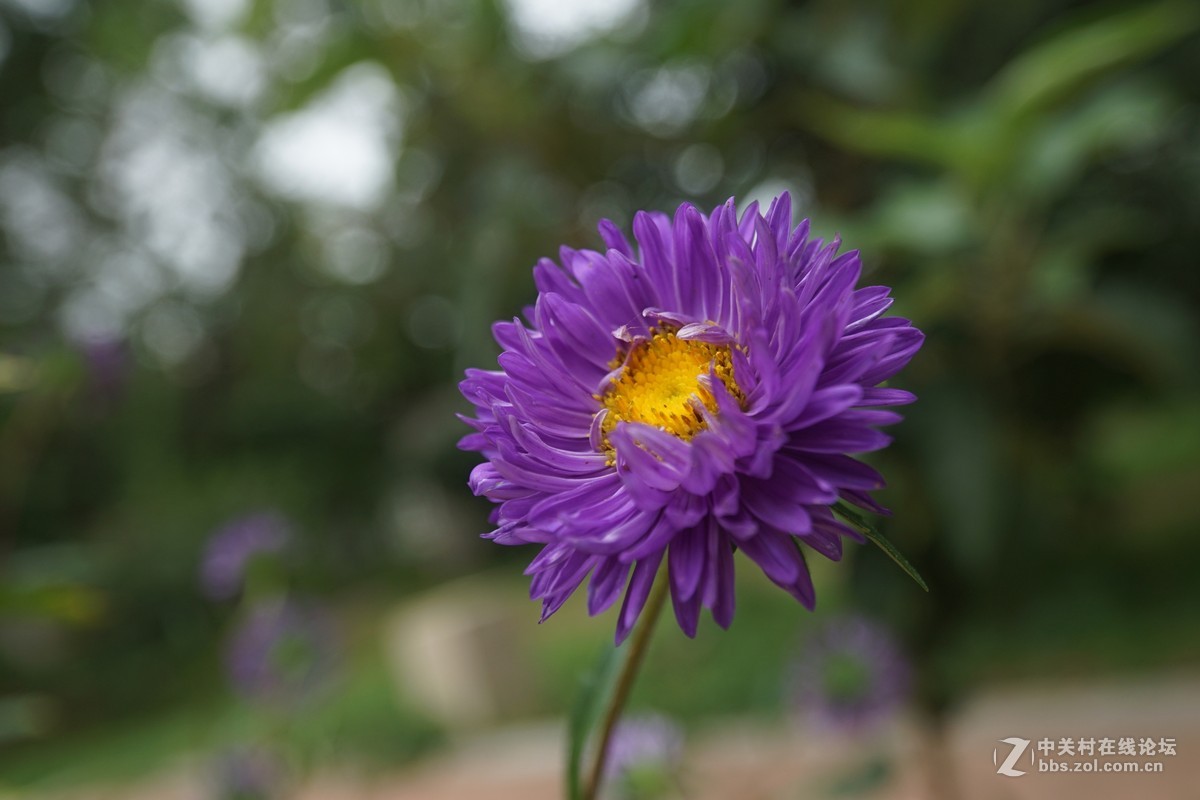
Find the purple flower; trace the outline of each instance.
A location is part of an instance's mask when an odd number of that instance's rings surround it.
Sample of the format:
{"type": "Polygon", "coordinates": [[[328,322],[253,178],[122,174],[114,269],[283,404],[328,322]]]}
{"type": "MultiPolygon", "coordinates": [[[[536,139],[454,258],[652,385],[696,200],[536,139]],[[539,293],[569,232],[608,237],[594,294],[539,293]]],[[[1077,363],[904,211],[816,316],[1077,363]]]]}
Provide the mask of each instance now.
{"type": "MultiPolygon", "coordinates": [[[[683,754],[684,739],[682,729],[668,718],[652,714],[621,720],[615,729],[607,753],[602,784],[627,789],[626,794],[631,794],[643,784],[666,784],[678,770],[683,754]]],[[[647,790],[644,794],[655,794],[647,790]]]]}
{"type": "Polygon", "coordinates": [[[486,456],[470,477],[471,490],[498,503],[489,537],[504,545],[537,544],[542,549],[529,566],[533,598],[543,600],[543,620],[559,608],[590,573],[588,612],[599,614],[624,594],[616,631],[618,643],[629,633],[665,560],[677,620],[686,634],[694,636],[702,607],[726,628],[734,613],[734,548],[758,564],[767,576],[810,609],[815,595],[800,543],[834,560],[841,558],[843,535],[862,541],[860,534],[836,520],[829,507],[839,499],[882,513],[868,493],[885,485],[878,472],[847,454],[879,450],[891,440],[876,428],[901,419],[889,407],[912,402],[910,392],[878,386],[905,366],[924,340],[907,319],[882,316],[892,302],[887,286],[855,287],[862,269],[857,251],[836,255],[840,243],[810,239],[808,221],[792,228],[790,199],[785,193],[761,216],[755,203],[738,220],[732,199],[706,216],[687,203],[673,217],[640,211],[634,221],[635,248],[610,221],[599,224],[607,252],[560,250],[562,268],[545,258],[533,270],[539,298],[522,321],[498,322],[492,330],[502,349],[499,371],[469,370],[460,387],[477,411],[460,446],[486,456]]]}
{"type": "Polygon", "coordinates": [[[898,645],[886,629],[861,616],[829,620],[806,641],[804,650],[796,662],[791,676],[793,704],[798,713],[826,726],[857,731],[862,730],[884,719],[907,699],[910,685],[910,667],[898,645]]]}
{"type": "Polygon", "coordinates": [[[235,519],[214,532],[209,539],[200,563],[200,583],[205,595],[214,601],[231,599],[241,593],[249,563],[257,555],[281,552],[291,539],[290,527],[284,518],[273,512],[260,512],[235,519]]]}
{"type": "Polygon", "coordinates": [[[221,800],[268,800],[282,795],[283,773],[278,760],[265,751],[257,749],[240,749],[223,753],[214,765],[213,776],[215,796],[221,800]]]}
{"type": "Polygon", "coordinates": [[[122,395],[131,365],[129,349],[125,341],[115,337],[94,336],[79,340],[76,346],[85,366],[88,393],[93,400],[102,403],[116,402],[122,395]]]}
{"type": "Polygon", "coordinates": [[[234,688],[241,694],[249,698],[271,702],[302,699],[316,689],[332,671],[335,651],[335,639],[331,621],[323,612],[311,605],[277,598],[253,607],[232,634],[227,644],[225,658],[227,673],[234,688]]]}

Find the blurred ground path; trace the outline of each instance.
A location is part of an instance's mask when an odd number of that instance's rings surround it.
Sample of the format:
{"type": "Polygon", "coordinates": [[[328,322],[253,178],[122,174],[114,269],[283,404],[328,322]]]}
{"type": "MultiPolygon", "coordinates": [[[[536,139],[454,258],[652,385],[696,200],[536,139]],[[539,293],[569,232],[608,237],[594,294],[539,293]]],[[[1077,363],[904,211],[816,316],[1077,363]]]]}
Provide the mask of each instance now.
{"type": "MultiPolygon", "coordinates": [[[[860,797],[875,800],[1128,800],[1194,800],[1200,796],[1200,678],[1163,677],[1131,683],[1031,687],[982,693],[957,712],[943,737],[935,737],[911,720],[901,718],[869,740],[804,731],[742,719],[707,728],[688,743],[684,797],[694,800],[774,800],[829,797],[860,797]],[[1176,755],[1126,757],[1108,756],[1097,761],[1162,761],[1163,772],[1151,774],[1042,774],[1030,763],[1041,739],[1099,739],[1175,740],[1176,755]],[[881,771],[856,794],[847,793],[846,780],[869,761],[883,756],[892,767],[881,771]],[[996,773],[1012,748],[1000,741],[1014,737],[1030,740],[1029,748],[1013,768],[1027,773],[1011,778],[996,773]]],[[[557,800],[560,796],[560,725],[546,723],[506,728],[467,741],[396,774],[370,777],[332,772],[318,776],[291,796],[298,800],[557,800]]],[[[210,786],[192,766],[138,785],[27,796],[35,800],[208,800],[210,786]]]]}

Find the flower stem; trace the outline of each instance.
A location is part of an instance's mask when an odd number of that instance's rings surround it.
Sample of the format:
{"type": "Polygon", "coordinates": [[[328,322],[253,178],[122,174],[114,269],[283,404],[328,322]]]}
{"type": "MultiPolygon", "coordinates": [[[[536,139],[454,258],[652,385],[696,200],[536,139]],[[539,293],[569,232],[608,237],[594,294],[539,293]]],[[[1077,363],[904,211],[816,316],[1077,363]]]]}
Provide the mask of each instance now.
{"type": "Polygon", "coordinates": [[[583,793],[583,800],[596,800],[601,785],[610,742],[648,648],[654,628],[668,593],[669,581],[660,575],[655,581],[643,612],[641,621],[630,644],[630,649],[607,707],[601,728],[599,741],[583,793]]]}

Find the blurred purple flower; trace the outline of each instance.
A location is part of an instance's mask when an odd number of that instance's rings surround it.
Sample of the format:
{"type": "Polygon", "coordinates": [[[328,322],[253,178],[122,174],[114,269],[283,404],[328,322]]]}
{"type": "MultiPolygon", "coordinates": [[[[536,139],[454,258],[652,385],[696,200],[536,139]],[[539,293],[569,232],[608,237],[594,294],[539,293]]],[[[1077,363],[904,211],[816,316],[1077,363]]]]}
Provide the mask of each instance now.
{"type": "Polygon", "coordinates": [[[231,599],[239,594],[243,587],[249,562],[257,555],[281,552],[291,539],[290,526],[282,516],[273,512],[261,512],[233,519],[210,536],[200,563],[200,581],[203,592],[210,599],[215,601],[231,599]]]}
{"type": "MultiPolygon", "coordinates": [[[[653,786],[670,785],[683,757],[684,738],[682,729],[667,717],[655,714],[627,717],[618,723],[609,746],[605,765],[603,785],[614,787],[620,796],[639,795],[638,789],[646,784],[653,786]]],[[[640,794],[658,793],[644,791],[640,794]]]]}
{"type": "Polygon", "coordinates": [[[336,637],[332,621],[323,610],[311,604],[288,599],[276,598],[252,607],[227,641],[225,664],[230,681],[237,692],[248,698],[268,702],[301,701],[320,686],[331,674],[336,660],[336,637]]]}
{"type": "Polygon", "coordinates": [[[217,759],[214,770],[215,796],[218,800],[268,800],[282,796],[283,771],[277,759],[261,749],[239,749],[226,752],[217,759]]]}
{"type": "Polygon", "coordinates": [[[127,343],[120,337],[88,337],[77,342],[76,347],[83,360],[86,378],[86,389],[91,399],[106,403],[116,402],[122,394],[132,364],[127,343]]]}
{"type": "Polygon", "coordinates": [[[911,676],[909,663],[890,631],[863,617],[854,616],[831,619],[808,638],[791,674],[791,687],[795,709],[800,716],[810,718],[819,724],[851,731],[862,731],[883,721],[907,700],[911,676]]]}

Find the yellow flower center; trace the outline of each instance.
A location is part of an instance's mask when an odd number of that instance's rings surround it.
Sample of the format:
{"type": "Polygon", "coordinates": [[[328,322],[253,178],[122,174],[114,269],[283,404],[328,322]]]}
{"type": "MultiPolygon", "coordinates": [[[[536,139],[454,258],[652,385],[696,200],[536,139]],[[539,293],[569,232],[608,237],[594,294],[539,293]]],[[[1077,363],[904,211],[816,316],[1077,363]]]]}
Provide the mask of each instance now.
{"type": "Polygon", "coordinates": [[[636,344],[626,359],[619,353],[613,364],[625,364],[619,376],[599,398],[609,413],[602,424],[604,451],[613,452],[608,436],[620,421],[639,422],[655,426],[684,440],[689,440],[707,427],[699,405],[715,413],[717,409],[716,399],[700,379],[713,374],[740,403],[745,398],[734,380],[730,346],[677,338],[674,328],[663,326],[652,331],[651,337],[636,344]]]}

